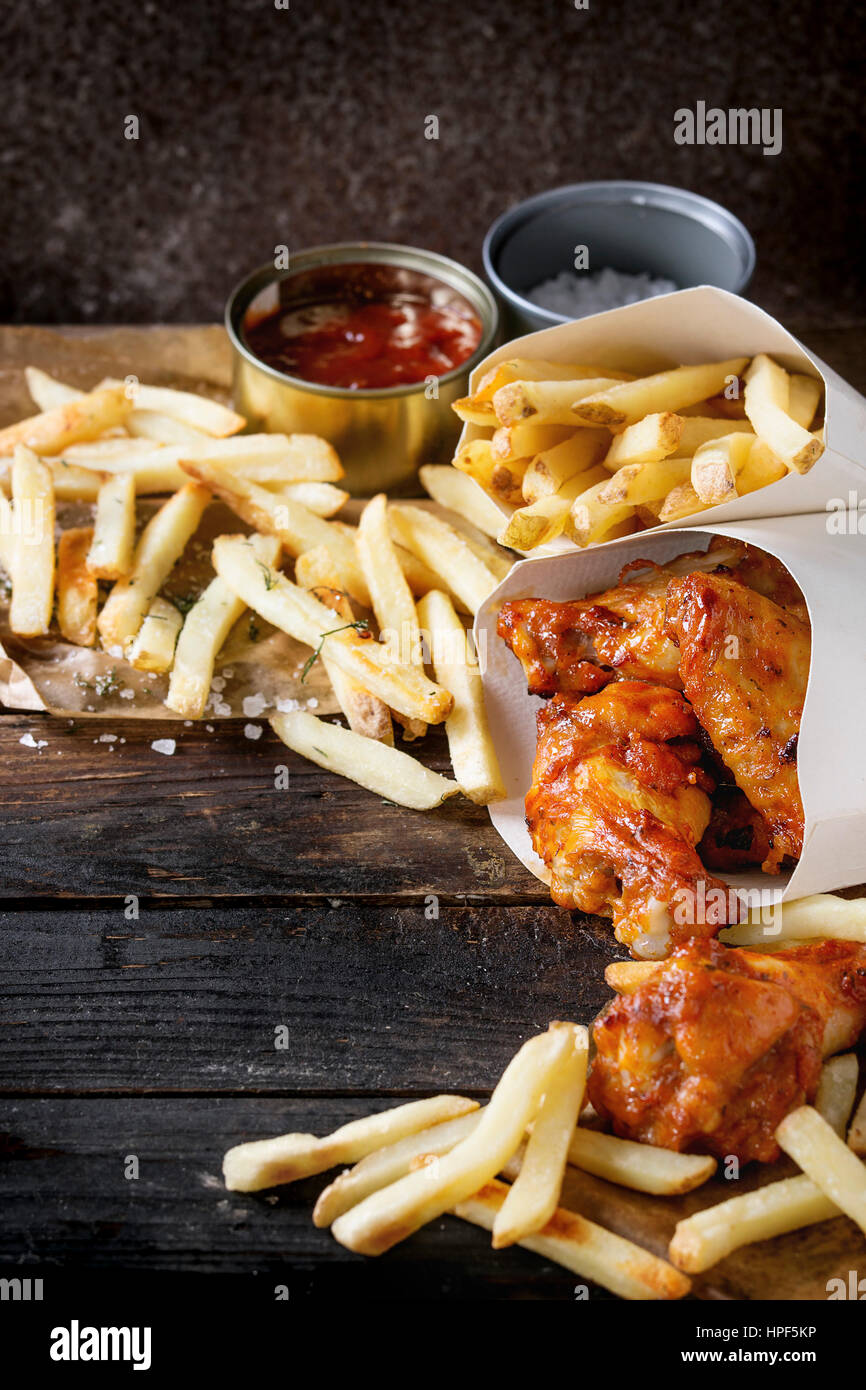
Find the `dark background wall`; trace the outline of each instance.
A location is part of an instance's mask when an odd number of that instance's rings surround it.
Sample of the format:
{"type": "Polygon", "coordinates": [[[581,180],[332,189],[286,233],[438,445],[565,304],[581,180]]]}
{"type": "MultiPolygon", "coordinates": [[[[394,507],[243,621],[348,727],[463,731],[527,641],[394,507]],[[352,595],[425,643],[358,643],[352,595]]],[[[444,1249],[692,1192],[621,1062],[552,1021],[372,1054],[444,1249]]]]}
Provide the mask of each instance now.
{"type": "Polygon", "coordinates": [[[679,184],[724,202],[745,221],[758,242],[758,269],[751,297],[789,320],[826,315],[837,323],[861,318],[866,276],[861,234],[864,206],[862,130],[863,20],[857,4],[799,0],[777,3],[592,0],[583,12],[569,0],[409,0],[290,0],[291,9],[277,10],[272,0],[6,1],[0,55],[0,320],[23,322],[202,320],[218,318],[232,282],[284,242],[294,249],[324,241],[363,237],[406,241],[443,251],[479,269],[482,234],[498,212],[530,193],[571,180],[630,177],[679,184]],[[702,98],[710,105],[782,107],[785,147],[776,158],[749,147],[680,147],[673,140],[673,112],[702,98]],[[124,119],[132,113],[140,119],[139,141],[124,139],[124,119]],[[425,116],[439,116],[440,140],[424,139],[425,116]]]}

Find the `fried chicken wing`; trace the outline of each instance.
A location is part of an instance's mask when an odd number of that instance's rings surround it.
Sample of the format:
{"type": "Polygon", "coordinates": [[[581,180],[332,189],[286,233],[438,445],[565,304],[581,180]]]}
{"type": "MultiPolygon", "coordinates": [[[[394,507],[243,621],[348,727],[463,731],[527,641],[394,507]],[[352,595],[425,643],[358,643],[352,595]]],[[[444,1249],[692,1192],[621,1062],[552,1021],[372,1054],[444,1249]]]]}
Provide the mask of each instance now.
{"type": "Polygon", "coordinates": [[[667,593],[668,615],[666,630],[679,646],[682,686],[712,744],[753,807],[763,816],[769,830],[772,846],[762,868],[775,873],[784,856],[799,857],[802,849],[804,822],[797,772],[797,743],[809,672],[811,645],[809,627],[791,612],[727,575],[693,573],[671,582],[667,593]]]}
{"type": "Polygon", "coordinates": [[[714,941],[693,942],[677,950],[667,962],[646,967],[649,978],[632,993],[613,999],[594,1024],[595,1054],[587,1088],[593,1105],[621,1136],[678,1150],[699,1150],[749,1161],[773,1162],[780,1155],[774,1131],[787,1112],[815,1097],[823,1057],[853,1045],[866,1024],[866,945],[832,940],[767,954],[726,947],[714,941]]]}
{"type": "Polygon", "coordinates": [[[709,821],[711,781],[701,766],[694,714],[680,693],[648,682],[620,681],[585,699],[559,694],[538,713],[538,741],[531,788],[526,798],[527,821],[535,850],[551,869],[551,895],[561,906],[612,916],[616,936],[640,956],[662,958],[673,943],[691,934],[714,933],[723,922],[678,924],[672,904],[700,894],[700,886],[723,887],[706,874],[695,848],[709,821]]]}
{"type": "Polygon", "coordinates": [[[768,827],[762,815],[753,808],[742,791],[735,786],[720,785],[713,794],[710,821],[698,846],[700,858],[707,868],[727,874],[736,874],[754,869],[767,859],[771,848],[768,827]]]}

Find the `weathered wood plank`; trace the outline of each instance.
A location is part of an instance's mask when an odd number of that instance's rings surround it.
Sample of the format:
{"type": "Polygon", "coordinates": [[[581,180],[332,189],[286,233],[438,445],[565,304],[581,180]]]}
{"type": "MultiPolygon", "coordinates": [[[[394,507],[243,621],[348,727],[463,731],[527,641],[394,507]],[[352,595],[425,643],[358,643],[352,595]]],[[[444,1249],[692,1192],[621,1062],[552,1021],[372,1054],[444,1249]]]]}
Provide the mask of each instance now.
{"type": "Polygon", "coordinates": [[[596,940],[568,914],[553,907],[440,907],[438,920],[424,915],[435,907],[420,902],[391,908],[347,901],[328,905],[142,911],[138,921],[127,921],[123,910],[0,912],[0,958],[4,978],[0,1011],[0,1088],[7,1093],[131,1091],[325,1093],[406,1092],[457,1087],[490,1088],[523,1038],[558,1016],[587,1022],[611,995],[603,981],[603,965],[616,953],[603,929],[596,940]]]}
{"type": "MultiPolygon", "coordinates": [[[[389,804],[345,779],[324,772],[289,751],[267,728],[258,740],[245,739],[241,722],[189,726],[128,721],[72,723],[43,716],[16,714],[0,719],[0,794],[5,810],[1,897],[208,896],[242,895],[390,897],[397,894],[481,897],[486,900],[548,902],[547,889],[514,859],[490,824],[486,810],[460,797],[427,814],[389,804]],[[151,749],[156,738],[176,738],[176,753],[169,757],[151,749]],[[288,789],[275,789],[275,767],[289,767],[288,789]],[[27,733],[48,745],[38,751],[19,742],[27,733]],[[117,734],[117,742],[99,743],[100,734],[117,734]]],[[[436,770],[450,771],[444,735],[433,732],[415,753],[436,770]]]]}

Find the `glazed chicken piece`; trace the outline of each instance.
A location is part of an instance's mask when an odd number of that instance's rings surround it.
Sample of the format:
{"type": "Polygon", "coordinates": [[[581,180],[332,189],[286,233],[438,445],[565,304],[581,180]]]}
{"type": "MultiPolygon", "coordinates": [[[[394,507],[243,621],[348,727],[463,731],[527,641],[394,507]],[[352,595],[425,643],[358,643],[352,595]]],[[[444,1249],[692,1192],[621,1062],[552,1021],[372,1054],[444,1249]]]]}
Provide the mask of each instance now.
{"type": "Polygon", "coordinates": [[[683,555],[663,567],[638,559],[621,570],[619,586],[583,599],[560,602],[535,598],[507,601],[499,613],[498,632],[524,666],[529,692],[543,697],[559,692],[593,694],[614,679],[652,680],[680,690],[679,654],[666,626],[667,589],[672,579],[698,571],[727,573],[801,617],[807,616],[803,595],[781,562],[739,541],[715,537],[706,553],[697,552],[683,555]]]}
{"type": "Polygon", "coordinates": [[[832,940],[767,954],[727,947],[712,941],[694,942],[676,951],[666,963],[644,966],[648,978],[633,992],[613,999],[594,1024],[595,1055],[587,1087],[592,1104],[620,1136],[677,1150],[707,1151],[745,1161],[774,1162],[780,1152],[773,1133],[787,1112],[814,1099],[823,1058],[853,1045],[866,1025],[866,945],[832,940]]]}
{"type": "Polygon", "coordinates": [[[620,681],[587,698],[558,694],[537,713],[538,741],[531,788],[526,798],[527,821],[534,848],[551,870],[551,894],[560,906],[613,917],[615,935],[637,955],[660,960],[669,953],[672,944],[694,934],[714,934],[723,921],[695,922],[696,912],[679,911],[679,904],[693,904],[708,887],[724,887],[706,874],[695,848],[709,822],[712,782],[701,766],[694,714],[680,693],[648,682],[620,681]]]}
{"type": "Polygon", "coordinates": [[[699,856],[707,868],[726,874],[735,874],[753,870],[768,858],[771,848],[768,827],[762,815],[753,808],[742,791],[735,786],[720,785],[713,795],[710,820],[698,846],[699,856]]]}
{"type": "Polygon", "coordinates": [[[693,573],[669,584],[667,632],[678,645],[683,688],[712,744],[753,807],[765,818],[772,846],[762,866],[765,872],[777,872],[784,856],[799,857],[802,850],[804,820],[797,773],[797,744],[809,673],[811,644],[809,627],[791,612],[727,575],[693,573]]]}

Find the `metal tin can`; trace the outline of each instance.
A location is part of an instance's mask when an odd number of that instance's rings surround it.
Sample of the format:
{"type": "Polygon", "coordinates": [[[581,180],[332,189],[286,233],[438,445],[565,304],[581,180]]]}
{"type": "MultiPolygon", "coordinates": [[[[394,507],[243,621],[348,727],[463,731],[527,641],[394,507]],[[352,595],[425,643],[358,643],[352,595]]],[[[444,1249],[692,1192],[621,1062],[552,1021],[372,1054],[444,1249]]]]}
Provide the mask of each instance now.
{"type": "Polygon", "coordinates": [[[455,261],[425,250],[383,243],[358,242],[312,248],[292,256],[289,270],[261,267],[235,287],[226,305],[225,324],[233,349],[233,393],[235,406],[255,431],[317,434],[334,444],[346,472],[345,485],[354,495],[369,495],[380,490],[417,490],[417,468],[424,463],[449,462],[462,426],[450,406],[467,391],[470,372],[493,349],[499,324],[495,300],[481,280],[455,261]],[[407,284],[442,287],[469,304],[481,322],[482,336],[472,357],[438,378],[433,386],[428,382],[373,390],[325,386],[288,375],[258,359],[247,345],[244,329],[248,314],[260,317],[279,308],[292,277],[326,274],[329,267],[354,264],[392,267],[403,273],[407,284]]]}
{"type": "Polygon", "coordinates": [[[492,224],[483,243],[484,270],[497,295],[507,336],[513,337],[567,321],[569,317],[538,306],[526,297],[527,291],[564,270],[572,270],[578,248],[586,247],[590,272],[608,267],[633,274],[643,272],[673,281],[680,289],[706,284],[738,293],[746,287],[755,267],[755,246],[743,223],[721,205],[684,189],[640,181],[597,181],[564,186],[543,192],[511,208],[492,224]]]}

